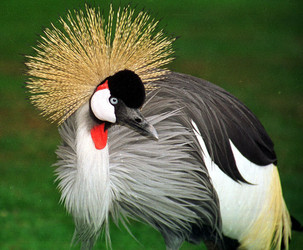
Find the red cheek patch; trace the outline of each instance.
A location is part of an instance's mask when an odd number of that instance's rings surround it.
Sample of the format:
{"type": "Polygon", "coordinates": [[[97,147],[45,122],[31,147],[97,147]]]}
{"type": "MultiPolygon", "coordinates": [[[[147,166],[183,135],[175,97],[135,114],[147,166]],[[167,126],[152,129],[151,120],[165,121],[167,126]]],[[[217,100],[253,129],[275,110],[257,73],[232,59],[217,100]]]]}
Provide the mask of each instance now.
{"type": "Polygon", "coordinates": [[[93,141],[95,145],[95,148],[99,150],[104,149],[107,143],[108,133],[108,131],[104,129],[105,127],[105,123],[102,123],[102,124],[94,126],[91,130],[91,136],[93,141]]]}

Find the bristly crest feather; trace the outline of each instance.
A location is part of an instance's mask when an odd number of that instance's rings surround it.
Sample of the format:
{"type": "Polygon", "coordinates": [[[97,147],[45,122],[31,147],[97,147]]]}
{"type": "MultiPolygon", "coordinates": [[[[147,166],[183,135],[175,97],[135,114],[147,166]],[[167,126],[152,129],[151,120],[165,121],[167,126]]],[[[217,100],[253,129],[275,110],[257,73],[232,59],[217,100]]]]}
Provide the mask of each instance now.
{"type": "Polygon", "coordinates": [[[85,11],[69,11],[66,20],[60,18],[62,29],[57,28],[52,23],[52,28],[45,30],[41,40],[35,49],[37,56],[27,56],[28,60],[27,64],[29,77],[27,86],[31,95],[31,101],[50,121],[61,124],[82,105],[87,102],[98,84],[103,80],[121,70],[128,69],[134,71],[146,85],[146,89],[152,88],[148,83],[162,77],[167,71],[159,69],[171,61],[173,52],[172,45],[174,38],[166,38],[162,30],[156,31],[158,22],[150,19],[148,14],[141,12],[135,17],[134,12],[129,6],[123,9],[119,9],[115,15],[111,5],[107,22],[97,9],[86,6],[85,11]]]}

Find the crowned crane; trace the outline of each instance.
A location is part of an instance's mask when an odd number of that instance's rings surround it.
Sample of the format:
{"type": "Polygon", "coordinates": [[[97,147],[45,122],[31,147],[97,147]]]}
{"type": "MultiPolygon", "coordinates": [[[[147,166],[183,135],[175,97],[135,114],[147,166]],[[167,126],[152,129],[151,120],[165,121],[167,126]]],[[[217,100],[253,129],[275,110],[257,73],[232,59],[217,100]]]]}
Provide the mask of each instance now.
{"type": "Polygon", "coordinates": [[[249,109],[233,96],[218,86],[198,78],[164,69],[163,66],[171,61],[173,38],[166,37],[157,27],[157,23],[141,11],[137,16],[129,6],[116,12],[110,9],[109,18],[105,21],[98,9],[86,6],[85,11],[73,11],[68,13],[66,19],[60,18],[61,28],[53,26],[46,30],[35,50],[36,56],[28,56],[28,85],[32,103],[52,121],[58,123],[62,142],[57,151],[58,161],[56,165],[61,198],[68,212],[72,214],[75,224],[75,239],[81,243],[83,249],[92,249],[101,231],[110,239],[109,226],[109,216],[117,223],[128,218],[135,218],[150,225],[161,233],[168,249],[179,249],[184,240],[197,245],[203,240],[208,249],[279,249],[283,246],[287,249],[291,233],[291,219],[283,198],[277,167],[277,161],[272,142],[262,125],[249,109]]]}

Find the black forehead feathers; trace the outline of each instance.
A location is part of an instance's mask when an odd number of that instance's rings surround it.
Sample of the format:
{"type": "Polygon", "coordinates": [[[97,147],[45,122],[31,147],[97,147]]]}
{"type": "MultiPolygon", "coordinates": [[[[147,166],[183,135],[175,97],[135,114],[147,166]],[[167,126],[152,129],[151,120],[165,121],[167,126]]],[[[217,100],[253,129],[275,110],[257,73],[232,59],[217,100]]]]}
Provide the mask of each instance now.
{"type": "Polygon", "coordinates": [[[108,82],[109,89],[111,93],[111,95],[120,99],[129,107],[132,108],[139,108],[143,105],[145,98],[145,89],[143,84],[139,76],[132,71],[128,70],[124,70],[118,72],[112,76],[111,76],[107,78],[108,82]]]}

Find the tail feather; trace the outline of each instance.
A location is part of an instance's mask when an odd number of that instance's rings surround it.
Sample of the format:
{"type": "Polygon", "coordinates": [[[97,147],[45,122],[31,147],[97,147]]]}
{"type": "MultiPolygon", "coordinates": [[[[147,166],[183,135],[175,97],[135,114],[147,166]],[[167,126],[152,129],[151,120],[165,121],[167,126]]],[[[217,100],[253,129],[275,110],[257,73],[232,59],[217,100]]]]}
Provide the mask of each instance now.
{"type": "Polygon", "coordinates": [[[271,186],[269,191],[270,199],[268,199],[268,203],[264,204],[264,208],[260,215],[258,219],[252,226],[249,234],[240,241],[241,245],[238,249],[281,249],[281,246],[284,246],[287,250],[289,247],[289,241],[291,237],[291,221],[290,216],[283,198],[279,175],[276,166],[273,171],[272,181],[271,186]]]}

